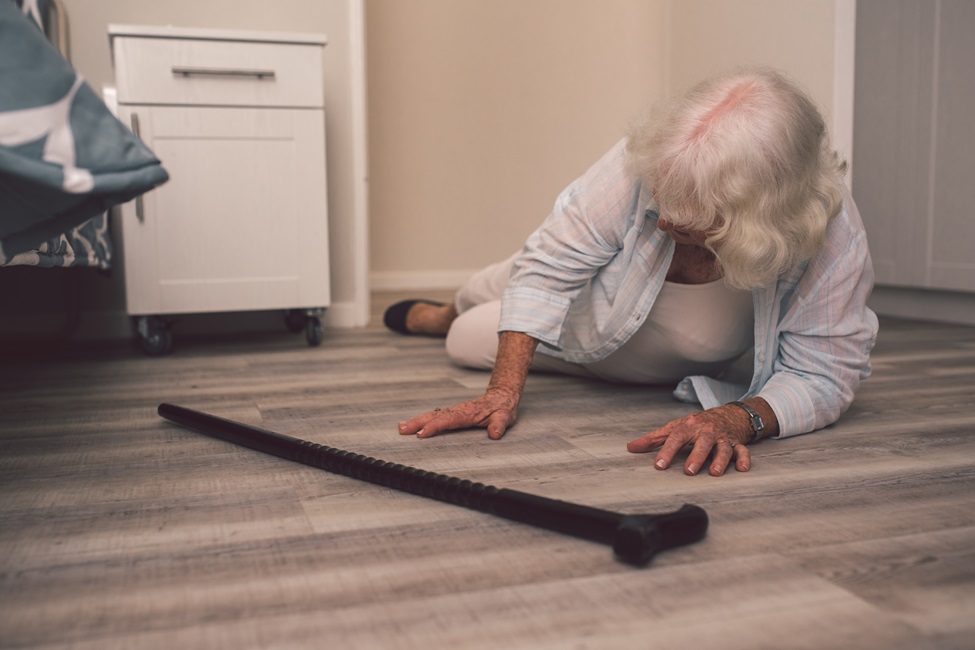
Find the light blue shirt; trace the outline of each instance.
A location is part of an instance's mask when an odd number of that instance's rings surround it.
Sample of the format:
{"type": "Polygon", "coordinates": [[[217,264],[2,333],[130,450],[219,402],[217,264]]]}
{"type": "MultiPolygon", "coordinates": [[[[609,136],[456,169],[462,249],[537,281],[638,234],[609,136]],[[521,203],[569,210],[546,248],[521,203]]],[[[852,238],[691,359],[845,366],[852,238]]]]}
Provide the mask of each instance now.
{"type": "MultiPolygon", "coordinates": [[[[550,216],[529,238],[517,260],[503,298],[499,331],[520,331],[540,340],[539,351],[571,362],[586,363],[604,358],[620,347],[643,324],[665,280],[675,248],[674,240],[656,227],[657,212],[650,191],[628,173],[625,166],[625,142],[621,141],[560,195],[550,216]]],[[[770,287],[752,290],[755,313],[755,352],[751,385],[735,384],[703,376],[687,377],[674,389],[676,398],[710,408],[735,400],[758,395],[767,401],[777,416],[781,437],[809,432],[831,424],[850,406],[859,382],[870,375],[869,354],[877,339],[877,316],[865,305],[875,279],[864,230],[853,199],[846,193],[840,212],[830,221],[824,248],[812,259],[770,287]]]]}

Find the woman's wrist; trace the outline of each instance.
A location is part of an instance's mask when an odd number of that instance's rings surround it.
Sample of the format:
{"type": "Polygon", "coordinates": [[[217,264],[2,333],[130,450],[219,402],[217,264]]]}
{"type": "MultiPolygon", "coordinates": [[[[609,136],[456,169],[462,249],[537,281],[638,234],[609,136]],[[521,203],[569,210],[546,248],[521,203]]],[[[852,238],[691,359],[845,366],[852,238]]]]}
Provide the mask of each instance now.
{"type": "Polygon", "coordinates": [[[520,397],[523,390],[538,341],[525,333],[505,331],[500,334],[497,355],[491,377],[489,381],[488,390],[508,391],[520,397]]]}
{"type": "Polygon", "coordinates": [[[778,422],[774,412],[765,400],[759,397],[753,397],[746,400],[729,402],[726,406],[730,406],[740,412],[744,423],[743,430],[748,432],[748,436],[743,444],[750,445],[764,438],[771,437],[778,434],[778,422]]]}

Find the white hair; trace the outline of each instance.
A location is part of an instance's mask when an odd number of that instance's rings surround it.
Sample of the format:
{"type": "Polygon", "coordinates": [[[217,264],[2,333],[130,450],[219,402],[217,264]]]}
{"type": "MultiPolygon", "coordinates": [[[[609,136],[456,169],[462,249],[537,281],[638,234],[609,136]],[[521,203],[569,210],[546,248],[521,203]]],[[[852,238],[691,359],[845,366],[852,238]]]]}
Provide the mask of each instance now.
{"type": "Polygon", "coordinates": [[[832,148],[824,120],[814,103],[796,84],[777,71],[765,68],[751,68],[733,71],[698,84],[681,97],[657,106],[631,128],[627,146],[629,169],[654,192],[660,213],[677,228],[707,232],[705,245],[714,252],[730,285],[741,288],[768,286],[821,249],[829,220],[839,211],[842,200],[841,180],[845,165],[832,148]]]}

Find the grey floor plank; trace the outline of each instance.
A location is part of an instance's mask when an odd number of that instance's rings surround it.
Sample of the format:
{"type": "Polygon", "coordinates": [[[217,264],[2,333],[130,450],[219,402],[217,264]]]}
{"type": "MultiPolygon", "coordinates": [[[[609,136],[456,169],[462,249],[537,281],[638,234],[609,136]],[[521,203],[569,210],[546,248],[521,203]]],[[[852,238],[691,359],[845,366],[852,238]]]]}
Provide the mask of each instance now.
{"type": "Polygon", "coordinates": [[[872,376],[840,423],[815,434],[753,446],[753,471],[716,478],[653,470],[652,455],[626,454],[625,442],[693,409],[672,399],[669,391],[546,376],[531,377],[519,422],[501,442],[471,430],[423,441],[396,434],[397,420],[479,394],[488,375],[450,366],[438,340],[395,336],[379,326],[382,307],[401,295],[381,294],[374,298],[374,326],[328,334],[318,349],[282,331],[179,338],[172,357],[148,359],[129,344],[84,344],[51,351],[4,348],[0,388],[0,647],[155,648],[291,647],[300,648],[618,648],[651,647],[794,648],[970,648],[975,628],[975,328],[884,318],[872,376]],[[204,437],[161,420],[154,409],[165,400],[377,458],[621,512],[665,512],[691,502],[706,507],[712,526],[703,542],[660,554],[648,568],[634,569],[615,561],[606,547],[304,467],[204,437]]]}

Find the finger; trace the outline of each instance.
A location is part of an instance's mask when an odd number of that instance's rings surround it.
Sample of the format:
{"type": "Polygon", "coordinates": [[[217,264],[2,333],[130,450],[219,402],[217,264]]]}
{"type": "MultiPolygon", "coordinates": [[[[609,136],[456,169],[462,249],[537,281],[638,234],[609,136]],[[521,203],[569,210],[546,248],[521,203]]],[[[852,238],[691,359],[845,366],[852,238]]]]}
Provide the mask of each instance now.
{"type": "Polygon", "coordinates": [[[485,426],[483,423],[485,418],[481,414],[481,410],[475,403],[465,402],[446,409],[441,409],[433,411],[433,417],[416,432],[418,438],[429,438],[445,431],[480,427],[485,426]]]}
{"type": "Polygon", "coordinates": [[[502,412],[496,412],[490,416],[487,426],[488,437],[493,440],[499,440],[505,433],[510,422],[509,416],[502,412]]]}
{"type": "Polygon", "coordinates": [[[657,455],[654,463],[656,468],[663,470],[669,467],[674,458],[687,443],[688,439],[679,431],[673,431],[666,439],[657,455]]]}
{"type": "Polygon", "coordinates": [[[735,452],[735,448],[732,447],[729,441],[723,439],[718,441],[716,445],[712,463],[709,472],[711,476],[722,476],[725,472],[735,452]]]}
{"type": "Polygon", "coordinates": [[[410,435],[415,434],[440,413],[440,409],[427,412],[398,424],[398,430],[401,435],[410,435]]]}
{"type": "Polygon", "coordinates": [[[635,454],[642,454],[655,449],[665,443],[673,430],[674,430],[673,423],[669,422],[667,424],[649,433],[627,443],[625,448],[635,454]]]}
{"type": "Polygon", "coordinates": [[[750,451],[747,446],[740,444],[734,448],[736,460],[735,466],[737,470],[741,472],[749,471],[751,462],[750,457],[750,451]]]}
{"type": "Polygon", "coordinates": [[[627,443],[627,450],[633,453],[645,453],[651,451],[656,448],[661,446],[667,438],[667,434],[663,429],[659,429],[627,443]]]}
{"type": "Polygon", "coordinates": [[[453,413],[452,409],[435,410],[432,417],[415,433],[418,438],[427,438],[432,437],[444,431],[461,428],[464,424],[455,424],[456,417],[453,413]]]}
{"type": "Polygon", "coordinates": [[[684,467],[686,475],[696,475],[703,466],[716,442],[711,438],[706,436],[702,436],[697,438],[687,459],[684,467]]]}

